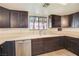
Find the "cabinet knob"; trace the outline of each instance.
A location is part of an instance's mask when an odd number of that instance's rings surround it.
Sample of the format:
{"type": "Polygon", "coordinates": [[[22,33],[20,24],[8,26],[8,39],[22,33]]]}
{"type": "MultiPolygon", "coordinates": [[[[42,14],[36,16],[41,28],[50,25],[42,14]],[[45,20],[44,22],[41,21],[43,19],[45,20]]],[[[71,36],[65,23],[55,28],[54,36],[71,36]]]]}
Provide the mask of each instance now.
{"type": "Polygon", "coordinates": [[[3,46],[0,47],[3,48],[3,46]]]}

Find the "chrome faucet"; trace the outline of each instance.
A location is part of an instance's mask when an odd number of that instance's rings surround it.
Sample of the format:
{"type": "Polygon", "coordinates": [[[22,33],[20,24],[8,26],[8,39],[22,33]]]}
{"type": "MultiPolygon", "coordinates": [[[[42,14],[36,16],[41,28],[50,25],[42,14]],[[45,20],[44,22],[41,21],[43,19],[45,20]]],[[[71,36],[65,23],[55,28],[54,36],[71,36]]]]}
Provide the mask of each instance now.
{"type": "Polygon", "coordinates": [[[46,35],[46,30],[42,29],[39,30],[39,35],[46,35]]]}
{"type": "Polygon", "coordinates": [[[42,33],[42,29],[39,30],[39,35],[43,34],[42,33]]]}

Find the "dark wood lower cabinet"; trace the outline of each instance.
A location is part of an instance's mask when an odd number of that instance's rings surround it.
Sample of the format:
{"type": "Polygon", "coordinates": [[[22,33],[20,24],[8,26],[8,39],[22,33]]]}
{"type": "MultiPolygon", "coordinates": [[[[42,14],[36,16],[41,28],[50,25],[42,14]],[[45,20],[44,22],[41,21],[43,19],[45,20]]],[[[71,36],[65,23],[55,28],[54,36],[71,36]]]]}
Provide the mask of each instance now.
{"type": "Polygon", "coordinates": [[[45,53],[50,52],[61,49],[65,48],[66,49],[76,54],[77,55],[79,55],[79,39],[77,38],[70,37],[66,36],[62,36],[60,37],[56,37],[48,38],[44,38],[40,39],[32,40],[32,55],[37,55],[45,53]]]}
{"type": "Polygon", "coordinates": [[[15,56],[16,55],[15,52],[15,42],[13,41],[6,41],[6,42],[2,44],[0,48],[1,50],[1,55],[4,56],[15,56]]]}
{"type": "Polygon", "coordinates": [[[31,44],[32,42],[32,55],[37,55],[49,52],[58,50],[64,47],[61,46],[60,40],[61,41],[59,37],[53,37],[49,38],[44,38],[32,40],[31,44]]]}
{"type": "Polygon", "coordinates": [[[44,44],[43,42],[44,46],[44,48],[43,48],[46,53],[49,52],[61,49],[62,48],[60,42],[60,37],[52,37],[54,38],[50,37],[52,38],[47,38],[43,39],[44,44]]]}
{"type": "Polygon", "coordinates": [[[0,56],[2,56],[2,49],[0,44],[0,56]]]}
{"type": "Polygon", "coordinates": [[[38,55],[43,53],[44,52],[43,47],[44,47],[43,42],[43,40],[41,39],[34,39],[36,40],[32,40],[31,44],[32,42],[32,55],[38,55]]]}
{"type": "Polygon", "coordinates": [[[32,56],[39,55],[44,53],[51,52],[61,49],[65,48],[66,49],[78,55],[79,55],[79,39],[77,38],[70,37],[66,36],[61,36],[59,37],[55,37],[41,38],[33,39],[28,41],[28,40],[17,41],[16,43],[17,43],[16,45],[15,42],[16,41],[7,41],[1,45],[0,46],[0,55],[3,56],[14,56],[18,55],[18,54],[22,56],[23,54],[23,56],[28,55],[28,52],[25,50],[27,50],[30,52],[31,49],[31,54],[32,56]],[[16,46],[17,44],[18,49],[17,47],[18,51],[17,49],[18,53],[16,55],[16,51],[15,44],[16,46]],[[30,46],[29,50],[28,50],[28,46],[30,46]],[[22,53],[19,53],[20,52],[22,53]]]}
{"type": "Polygon", "coordinates": [[[67,50],[68,50],[78,55],[79,55],[79,47],[78,49],[79,45],[76,44],[76,43],[69,41],[68,44],[67,50]]]}
{"type": "Polygon", "coordinates": [[[64,37],[66,38],[65,41],[65,49],[66,49],[78,55],[79,55],[79,39],[78,38],[68,37],[64,37]]]}

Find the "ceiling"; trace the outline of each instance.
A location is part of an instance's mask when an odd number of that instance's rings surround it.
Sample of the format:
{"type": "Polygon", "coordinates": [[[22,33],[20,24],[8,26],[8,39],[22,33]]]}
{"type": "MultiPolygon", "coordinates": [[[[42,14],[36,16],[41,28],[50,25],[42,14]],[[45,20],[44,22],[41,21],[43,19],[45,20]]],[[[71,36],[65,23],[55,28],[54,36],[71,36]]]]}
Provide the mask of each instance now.
{"type": "Polygon", "coordinates": [[[47,16],[51,14],[62,15],[66,15],[71,14],[77,12],[79,12],[79,3],[64,3],[66,4],[62,3],[49,3],[51,4],[47,7],[43,7],[43,3],[0,3],[0,6],[2,6],[9,9],[16,10],[28,11],[29,13],[29,15],[37,16],[35,15],[40,16],[47,16]]]}

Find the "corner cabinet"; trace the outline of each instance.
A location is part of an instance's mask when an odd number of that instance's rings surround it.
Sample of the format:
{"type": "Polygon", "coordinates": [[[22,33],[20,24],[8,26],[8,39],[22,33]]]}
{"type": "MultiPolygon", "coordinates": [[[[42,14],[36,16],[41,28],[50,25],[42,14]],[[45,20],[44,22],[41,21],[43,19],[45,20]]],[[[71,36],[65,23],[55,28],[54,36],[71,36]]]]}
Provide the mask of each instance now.
{"type": "Polygon", "coordinates": [[[0,28],[9,28],[10,27],[10,23],[9,14],[9,10],[5,8],[1,7],[0,8],[0,28]]]}
{"type": "Polygon", "coordinates": [[[50,15],[49,18],[50,22],[49,20],[49,25],[51,22],[51,27],[53,28],[57,27],[61,27],[61,16],[55,15],[50,15]]]}
{"type": "Polygon", "coordinates": [[[11,28],[27,28],[28,26],[28,12],[22,11],[17,11],[13,10],[13,12],[11,9],[10,14],[10,22],[11,28]]]}
{"type": "Polygon", "coordinates": [[[15,56],[16,55],[15,50],[15,41],[8,41],[4,42],[1,46],[0,44],[0,55],[3,56],[15,56]]]}
{"type": "Polygon", "coordinates": [[[65,45],[66,47],[64,48],[74,53],[79,56],[79,38],[67,37],[65,37],[66,41],[64,42],[66,42],[65,45]]]}

